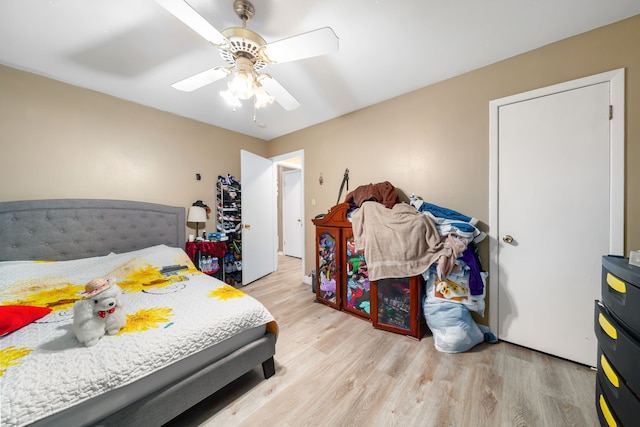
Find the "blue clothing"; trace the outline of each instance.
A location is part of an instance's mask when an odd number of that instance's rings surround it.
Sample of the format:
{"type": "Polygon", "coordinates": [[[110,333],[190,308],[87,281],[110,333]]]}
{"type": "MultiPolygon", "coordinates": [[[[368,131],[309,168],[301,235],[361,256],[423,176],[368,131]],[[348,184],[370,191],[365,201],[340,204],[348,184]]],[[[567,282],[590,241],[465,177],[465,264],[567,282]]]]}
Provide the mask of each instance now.
{"type": "Polygon", "coordinates": [[[476,224],[478,220],[474,218],[465,215],[454,210],[442,207],[423,201],[419,206],[415,206],[419,212],[429,212],[434,216],[440,218],[464,222],[474,225],[476,224]]]}
{"type": "Polygon", "coordinates": [[[411,203],[419,212],[427,214],[433,221],[438,231],[441,236],[447,236],[450,234],[455,234],[461,237],[477,243],[483,240],[487,235],[475,227],[479,219],[467,216],[454,210],[435,205],[416,198],[415,195],[411,195],[411,203]]]}

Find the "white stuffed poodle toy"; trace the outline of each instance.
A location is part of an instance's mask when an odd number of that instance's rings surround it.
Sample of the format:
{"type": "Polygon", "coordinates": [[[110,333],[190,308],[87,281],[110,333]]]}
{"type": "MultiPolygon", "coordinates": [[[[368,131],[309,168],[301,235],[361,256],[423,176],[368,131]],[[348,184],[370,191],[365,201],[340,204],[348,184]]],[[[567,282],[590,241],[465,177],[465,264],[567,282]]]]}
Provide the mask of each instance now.
{"type": "Polygon", "coordinates": [[[85,290],[82,294],[83,299],[74,302],[73,325],[73,330],[78,340],[87,346],[94,346],[106,334],[113,335],[119,332],[126,324],[126,314],[123,309],[121,288],[116,285],[116,280],[112,278],[98,278],[92,280],[85,286],[85,290]]]}

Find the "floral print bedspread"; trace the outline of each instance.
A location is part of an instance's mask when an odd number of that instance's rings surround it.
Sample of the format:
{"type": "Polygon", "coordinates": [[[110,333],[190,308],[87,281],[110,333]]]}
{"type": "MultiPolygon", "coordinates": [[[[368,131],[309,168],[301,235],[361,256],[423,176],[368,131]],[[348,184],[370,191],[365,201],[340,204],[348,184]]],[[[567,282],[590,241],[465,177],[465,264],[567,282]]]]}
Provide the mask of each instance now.
{"type": "Polygon", "coordinates": [[[28,424],[112,389],[125,385],[247,329],[267,324],[270,330],[278,330],[274,318],[261,303],[243,292],[198,271],[183,250],[162,245],[132,252],[78,260],[54,262],[0,262],[0,305],[26,305],[52,308],[50,313],[26,326],[0,338],[0,426],[14,426],[28,424]],[[86,347],[77,341],[72,331],[73,303],[79,299],[86,283],[97,277],[114,277],[122,291],[128,323],[116,336],[105,335],[94,347],[86,347]],[[187,266],[184,270],[163,274],[163,268],[176,265],[187,266]]]}

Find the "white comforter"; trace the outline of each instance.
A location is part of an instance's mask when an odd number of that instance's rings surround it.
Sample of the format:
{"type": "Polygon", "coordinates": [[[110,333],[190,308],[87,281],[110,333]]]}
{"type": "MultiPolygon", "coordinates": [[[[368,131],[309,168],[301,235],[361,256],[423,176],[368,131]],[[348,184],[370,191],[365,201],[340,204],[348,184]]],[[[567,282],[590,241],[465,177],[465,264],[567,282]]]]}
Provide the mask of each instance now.
{"type": "Polygon", "coordinates": [[[49,306],[54,310],[44,317],[0,339],[0,426],[13,426],[27,424],[112,389],[132,382],[207,347],[222,341],[246,329],[267,324],[275,328],[274,319],[262,304],[244,293],[217,280],[197,272],[184,251],[163,245],[138,251],[80,260],[44,263],[32,262],[0,262],[0,305],[17,305],[49,306]],[[88,281],[97,277],[115,277],[123,290],[127,325],[117,336],[104,335],[94,347],[86,347],[78,342],[72,331],[73,303],[88,281]],[[176,264],[190,267],[176,275],[164,276],[159,271],[162,267],[176,264]]]}

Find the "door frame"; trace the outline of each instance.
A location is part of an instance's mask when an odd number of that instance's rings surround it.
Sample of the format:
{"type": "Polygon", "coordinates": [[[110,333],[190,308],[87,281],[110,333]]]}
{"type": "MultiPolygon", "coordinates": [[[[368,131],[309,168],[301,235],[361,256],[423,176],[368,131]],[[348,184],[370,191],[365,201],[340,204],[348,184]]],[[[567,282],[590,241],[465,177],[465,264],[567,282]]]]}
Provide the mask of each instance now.
{"type": "Polygon", "coordinates": [[[605,82],[609,82],[610,92],[610,103],[613,107],[613,115],[610,121],[609,135],[610,145],[609,170],[610,182],[610,195],[609,254],[622,255],[624,251],[624,176],[625,86],[625,68],[614,70],[494,100],[489,102],[489,257],[489,284],[488,288],[489,302],[489,328],[499,338],[499,315],[499,282],[500,274],[498,254],[499,236],[496,234],[498,230],[498,188],[499,108],[506,105],[605,82]]]}
{"type": "MultiPolygon", "coordinates": [[[[302,228],[302,255],[301,280],[305,281],[305,272],[306,236],[305,232],[306,226],[304,218],[306,218],[305,211],[305,191],[305,177],[304,168],[305,162],[304,153],[304,149],[299,150],[272,157],[270,159],[276,168],[278,164],[290,168],[299,168],[301,172],[300,193],[301,206],[302,228]],[[297,164],[287,163],[288,160],[296,157],[300,157],[301,161],[300,165],[297,164]]],[[[274,207],[275,211],[274,216],[275,221],[274,226],[274,238],[277,242],[278,224],[278,207],[276,202],[274,202],[274,207]]],[[[277,261],[278,254],[275,250],[274,259],[275,272],[277,271],[278,259],[277,261]]],[[[277,174],[274,173],[274,179],[273,188],[277,189],[277,174]]],[[[277,196],[274,189],[274,200],[277,196]]]]}

